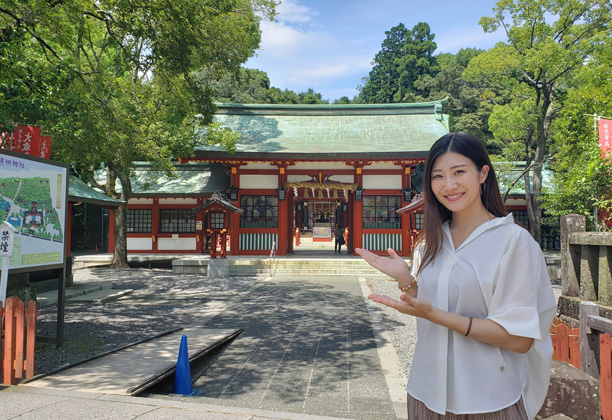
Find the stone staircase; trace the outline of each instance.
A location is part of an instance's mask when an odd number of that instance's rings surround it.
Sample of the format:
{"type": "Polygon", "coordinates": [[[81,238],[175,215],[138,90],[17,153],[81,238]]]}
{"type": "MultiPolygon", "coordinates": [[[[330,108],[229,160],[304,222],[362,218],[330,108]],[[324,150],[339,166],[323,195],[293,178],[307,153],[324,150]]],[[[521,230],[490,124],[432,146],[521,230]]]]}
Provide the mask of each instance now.
{"type": "MultiPolygon", "coordinates": [[[[282,258],[273,259],[255,258],[251,259],[243,258],[232,259],[228,258],[229,275],[234,276],[284,276],[345,275],[371,277],[387,277],[359,258],[346,256],[350,258],[282,258]]],[[[173,261],[173,273],[182,274],[207,274],[208,260],[199,258],[188,258],[173,261]]]]}

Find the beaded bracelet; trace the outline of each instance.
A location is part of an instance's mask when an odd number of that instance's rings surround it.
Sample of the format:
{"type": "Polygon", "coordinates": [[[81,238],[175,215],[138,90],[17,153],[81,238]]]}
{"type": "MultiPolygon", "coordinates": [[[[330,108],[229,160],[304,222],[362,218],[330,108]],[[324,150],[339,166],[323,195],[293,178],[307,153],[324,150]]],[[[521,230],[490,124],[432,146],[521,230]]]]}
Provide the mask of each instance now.
{"type": "Polygon", "coordinates": [[[399,288],[402,292],[407,293],[411,291],[417,284],[416,279],[413,279],[409,285],[408,286],[400,287],[399,288]]]}

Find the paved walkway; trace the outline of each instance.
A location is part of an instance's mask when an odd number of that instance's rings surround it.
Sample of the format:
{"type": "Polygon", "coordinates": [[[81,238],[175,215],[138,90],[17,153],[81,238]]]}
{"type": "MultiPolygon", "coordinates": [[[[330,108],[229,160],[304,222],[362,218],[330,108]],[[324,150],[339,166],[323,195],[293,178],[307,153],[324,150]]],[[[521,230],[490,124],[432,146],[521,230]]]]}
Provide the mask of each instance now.
{"type": "Polygon", "coordinates": [[[220,328],[243,328],[244,332],[218,356],[193,386],[203,394],[198,397],[182,397],[174,395],[152,394],[145,398],[23,387],[9,387],[0,393],[0,419],[19,418],[37,419],[60,418],[68,420],[85,418],[134,419],[180,418],[227,419],[300,419],[307,420],[339,418],[365,420],[397,419],[396,410],[401,414],[402,402],[405,392],[398,378],[394,350],[385,338],[382,323],[376,321],[376,310],[364,298],[363,285],[356,276],[322,276],[303,278],[273,278],[261,283],[231,304],[221,313],[199,326],[195,318],[193,327],[220,328]]]}
{"type": "Polygon", "coordinates": [[[212,404],[368,420],[397,419],[380,363],[374,334],[358,278],[349,276],[292,279],[275,277],[254,289],[246,299],[235,303],[220,314],[206,323],[206,328],[243,328],[244,332],[228,347],[194,384],[195,389],[203,391],[200,401],[212,404]]]}

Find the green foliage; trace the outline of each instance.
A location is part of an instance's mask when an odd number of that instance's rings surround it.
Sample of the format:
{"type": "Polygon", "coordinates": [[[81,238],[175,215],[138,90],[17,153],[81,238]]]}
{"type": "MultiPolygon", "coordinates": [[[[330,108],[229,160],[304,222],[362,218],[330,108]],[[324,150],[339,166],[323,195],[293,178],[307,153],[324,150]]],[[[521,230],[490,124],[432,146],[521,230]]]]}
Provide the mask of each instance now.
{"type": "Polygon", "coordinates": [[[236,144],[240,136],[240,134],[228,128],[217,122],[213,122],[199,130],[201,139],[210,145],[214,145],[226,150],[230,153],[234,153],[236,144]]]}
{"type": "Polygon", "coordinates": [[[485,92],[479,81],[468,81],[462,76],[470,61],[485,51],[471,48],[466,48],[458,51],[455,55],[447,53],[438,55],[437,59],[441,69],[433,78],[428,78],[424,83],[429,93],[428,100],[432,101],[447,98],[444,107],[445,112],[450,115],[450,131],[464,131],[472,134],[479,138],[485,145],[490,153],[495,154],[501,151],[500,145],[494,142],[493,137],[489,130],[488,118],[494,106],[481,98],[485,92]]]}
{"type": "Polygon", "coordinates": [[[345,104],[351,104],[352,102],[347,96],[343,96],[339,98],[334,100],[333,103],[334,104],[342,105],[345,104]]]}
{"type": "Polygon", "coordinates": [[[359,98],[359,103],[386,103],[415,102],[429,95],[428,82],[439,70],[436,58],[433,54],[437,47],[434,41],[435,35],[431,33],[429,24],[421,22],[409,30],[401,23],[387,32],[380,51],[375,56],[372,70],[360,91],[359,98]]]}
{"type": "MultiPolygon", "coordinates": [[[[135,161],[148,161],[171,176],[173,168],[171,161],[176,156],[190,156],[197,141],[196,128],[211,121],[214,110],[211,91],[195,83],[192,71],[205,66],[215,72],[238,72],[241,65],[254,53],[260,42],[259,21],[274,16],[275,0],[194,0],[187,3],[168,0],[106,0],[95,2],[72,0],[50,3],[44,0],[27,0],[16,3],[5,1],[0,9],[0,97],[6,105],[0,115],[0,127],[8,127],[15,122],[42,125],[53,138],[52,158],[72,163],[83,173],[90,173],[104,164],[110,173],[105,189],[108,194],[128,200],[131,194],[131,175],[135,161]],[[115,192],[115,179],[122,183],[121,195],[115,192]]],[[[118,217],[116,249],[125,254],[124,220],[118,217]]],[[[234,136],[223,134],[211,138],[231,150],[234,136]]]]}
{"type": "Polygon", "coordinates": [[[394,96],[398,90],[399,74],[398,66],[396,60],[401,56],[403,47],[409,33],[405,25],[401,23],[385,32],[386,38],[383,42],[380,50],[375,56],[372,69],[369,75],[359,93],[359,99],[361,103],[390,103],[394,102],[394,96]]]}
{"type": "Polygon", "coordinates": [[[603,45],[603,41],[610,37],[610,4],[608,0],[500,0],[494,8],[492,17],[483,17],[480,22],[485,31],[491,32],[503,27],[509,40],[472,59],[464,75],[467,80],[473,82],[479,81],[488,89],[482,96],[495,105],[488,123],[496,139],[504,144],[504,151],[510,159],[526,160],[529,165],[533,162],[533,182],[524,182],[528,199],[532,193],[534,200],[528,200],[528,211],[535,238],[539,240],[542,167],[549,154],[554,151],[551,146],[561,109],[566,102],[567,91],[571,88],[575,74],[585,62],[603,45]]]}
{"type": "Polygon", "coordinates": [[[429,25],[423,22],[419,22],[409,33],[402,49],[402,54],[394,61],[398,68],[399,77],[398,82],[398,89],[394,96],[394,102],[415,102],[421,97],[426,97],[430,94],[427,88],[427,83],[439,70],[436,57],[433,55],[438,45],[433,41],[435,34],[431,33],[429,25]]]}
{"type": "Polygon", "coordinates": [[[439,67],[433,54],[437,47],[428,24],[420,21],[410,31],[401,23],[385,33],[388,37],[383,41],[381,49],[374,58],[374,65],[359,94],[359,103],[375,103],[414,102],[429,95],[428,82],[439,71],[439,67]]]}
{"type": "Polygon", "coordinates": [[[328,104],[327,100],[322,100],[322,95],[311,89],[298,94],[290,90],[283,90],[271,86],[268,74],[260,70],[244,68],[240,68],[238,74],[227,72],[222,73],[214,72],[207,68],[203,68],[194,74],[194,79],[200,88],[209,91],[215,101],[223,103],[266,104],[328,104]]]}
{"type": "Polygon", "coordinates": [[[587,65],[583,66],[573,79],[572,83],[574,87],[568,93],[567,100],[554,136],[554,145],[557,149],[556,157],[550,165],[555,171],[554,190],[544,198],[543,204],[550,214],[559,215],[574,213],[586,216],[589,227],[594,225],[594,214],[598,208],[612,213],[612,198],[610,192],[610,180],[612,176],[612,170],[609,157],[602,157],[597,140],[597,128],[594,124],[594,114],[612,117],[612,86],[609,82],[612,78],[612,40],[608,39],[603,47],[593,54],[587,65]]]}

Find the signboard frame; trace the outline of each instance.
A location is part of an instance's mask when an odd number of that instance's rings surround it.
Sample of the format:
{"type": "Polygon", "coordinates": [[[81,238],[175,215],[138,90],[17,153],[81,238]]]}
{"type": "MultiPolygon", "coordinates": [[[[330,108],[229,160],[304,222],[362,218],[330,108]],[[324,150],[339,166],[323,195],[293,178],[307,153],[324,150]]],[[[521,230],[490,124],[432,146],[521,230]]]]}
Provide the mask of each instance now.
{"type": "Polygon", "coordinates": [[[37,265],[31,265],[9,268],[9,273],[20,273],[54,269],[59,269],[58,284],[57,319],[56,345],[58,348],[63,345],[64,331],[65,296],[66,284],[66,264],[68,245],[71,239],[68,235],[70,231],[68,227],[70,214],[69,207],[69,178],[70,168],[68,164],[21,153],[0,149],[0,157],[5,156],[35,162],[53,167],[58,172],[62,172],[63,176],[63,185],[62,200],[61,204],[64,208],[62,257],[60,262],[37,265]]]}
{"type": "MultiPolygon", "coordinates": [[[[43,165],[49,166],[52,171],[62,174],[62,189],[61,205],[63,209],[63,236],[61,250],[61,256],[59,261],[41,264],[23,265],[14,266],[9,268],[12,273],[28,272],[52,269],[60,269],[65,268],[65,262],[67,254],[67,246],[70,239],[67,235],[68,233],[68,219],[69,215],[68,198],[69,172],[70,168],[68,164],[63,163],[20,153],[0,149],[0,157],[6,156],[12,159],[19,159],[27,161],[33,161],[43,165]]],[[[3,168],[0,165],[0,170],[3,168]]]]}

